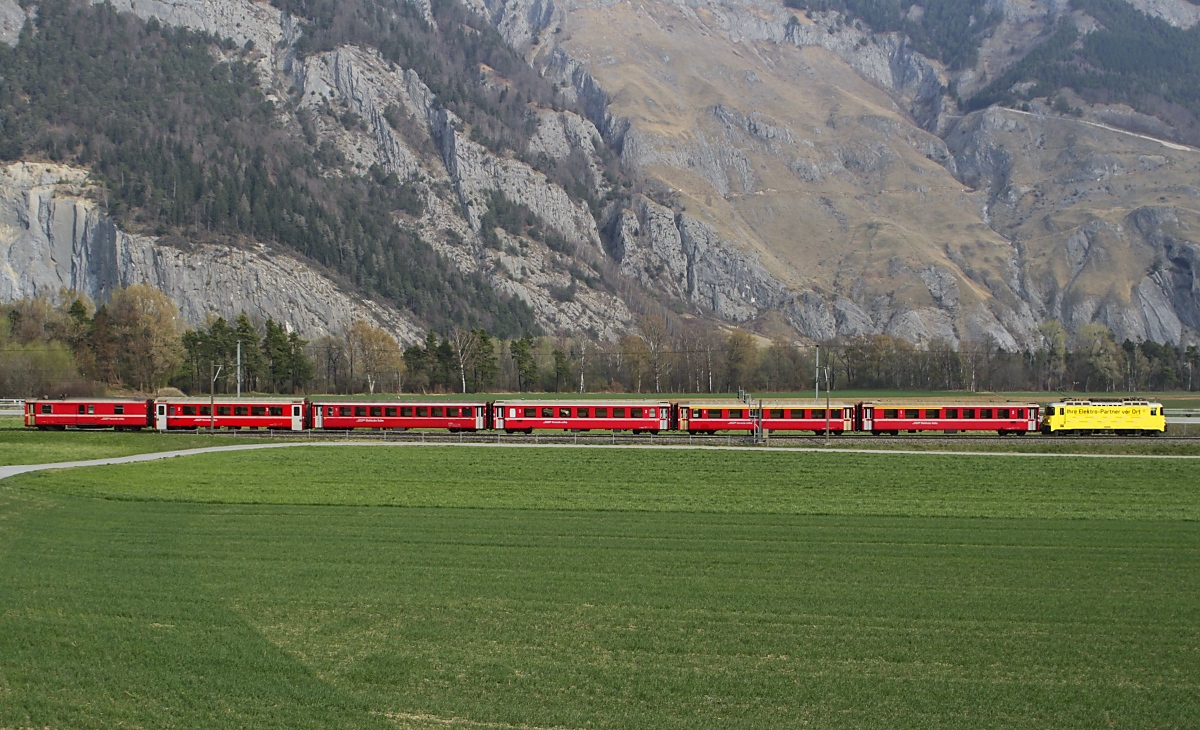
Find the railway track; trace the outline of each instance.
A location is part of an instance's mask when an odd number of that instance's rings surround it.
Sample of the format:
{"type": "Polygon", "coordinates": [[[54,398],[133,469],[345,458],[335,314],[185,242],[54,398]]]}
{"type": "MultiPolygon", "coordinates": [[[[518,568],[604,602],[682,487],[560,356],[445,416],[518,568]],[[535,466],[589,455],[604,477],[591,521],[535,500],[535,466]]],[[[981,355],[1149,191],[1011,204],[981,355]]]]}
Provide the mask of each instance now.
{"type": "MultiPolygon", "coordinates": [[[[338,431],[218,430],[212,433],[252,440],[269,439],[324,441],[359,441],[443,444],[449,443],[480,444],[636,445],[745,446],[760,445],[805,447],[824,446],[826,442],[824,435],[776,435],[757,440],[750,436],[738,434],[694,435],[676,433],[644,434],[583,432],[573,433],[538,432],[533,434],[509,434],[501,432],[452,433],[425,431],[364,430],[338,431]]],[[[1048,436],[1039,434],[999,436],[995,435],[938,435],[905,434],[897,436],[836,435],[829,438],[830,445],[861,446],[888,444],[927,445],[954,443],[969,443],[981,446],[1027,444],[1200,443],[1200,436],[1048,436]]],[[[206,428],[172,433],[193,433],[201,435],[210,433],[206,428]]]]}

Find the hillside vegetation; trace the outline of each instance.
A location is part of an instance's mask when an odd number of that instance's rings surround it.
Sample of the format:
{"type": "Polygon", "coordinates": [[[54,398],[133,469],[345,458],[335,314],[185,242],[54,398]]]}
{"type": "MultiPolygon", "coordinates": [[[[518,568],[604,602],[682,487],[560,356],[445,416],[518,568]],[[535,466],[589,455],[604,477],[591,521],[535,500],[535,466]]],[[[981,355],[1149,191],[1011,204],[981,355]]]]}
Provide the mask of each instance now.
{"type": "MultiPolygon", "coordinates": [[[[391,175],[356,176],[345,170],[336,148],[289,134],[280,123],[275,106],[264,98],[247,57],[254,50],[205,34],[116,13],[111,6],[53,0],[40,4],[36,22],[26,25],[15,48],[0,45],[0,156],[4,159],[47,159],[91,167],[110,211],[124,228],[192,240],[251,238],[280,244],[324,265],[361,290],[409,309],[433,325],[476,324],[506,335],[534,329],[532,312],[519,299],[500,297],[480,275],[462,273],[438,256],[422,238],[398,225],[394,216],[421,210],[408,185],[391,175]]],[[[459,108],[471,109],[471,99],[463,99],[459,108]]]]}

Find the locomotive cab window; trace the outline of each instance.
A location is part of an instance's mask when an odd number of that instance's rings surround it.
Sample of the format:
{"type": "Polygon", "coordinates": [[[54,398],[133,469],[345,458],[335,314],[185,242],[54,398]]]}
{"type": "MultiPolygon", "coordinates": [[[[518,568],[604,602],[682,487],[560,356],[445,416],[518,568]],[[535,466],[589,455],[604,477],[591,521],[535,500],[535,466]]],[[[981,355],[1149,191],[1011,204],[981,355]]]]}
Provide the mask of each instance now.
{"type": "Polygon", "coordinates": [[[1157,409],[1155,408],[1151,408],[1150,411],[1150,415],[1153,416],[1157,415],[1157,409]]]}
{"type": "Polygon", "coordinates": [[[225,416],[229,416],[231,412],[230,406],[217,406],[217,415],[225,416]]]}

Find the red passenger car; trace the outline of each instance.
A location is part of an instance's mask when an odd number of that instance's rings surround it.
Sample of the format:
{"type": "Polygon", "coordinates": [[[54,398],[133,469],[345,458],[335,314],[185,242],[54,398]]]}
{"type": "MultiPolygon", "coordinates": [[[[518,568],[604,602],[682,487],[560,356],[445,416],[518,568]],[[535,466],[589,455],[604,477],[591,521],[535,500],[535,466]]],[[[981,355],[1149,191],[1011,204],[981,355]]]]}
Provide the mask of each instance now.
{"type": "MultiPolygon", "coordinates": [[[[856,405],[852,403],[831,402],[827,411],[825,402],[795,400],[762,401],[761,425],[766,433],[811,431],[818,434],[824,434],[827,424],[832,435],[854,430],[856,405]]],[[[711,434],[720,431],[733,431],[752,432],[759,422],[758,401],[752,406],[738,400],[698,400],[677,403],[677,428],[682,431],[711,434]]]]}
{"type": "Polygon", "coordinates": [[[406,429],[423,428],[446,429],[452,432],[484,430],[487,426],[488,405],[485,401],[444,403],[364,402],[334,402],[324,401],[311,403],[311,427],[315,429],[406,429]]]}
{"type": "Polygon", "coordinates": [[[281,398],[247,397],[236,399],[226,397],[216,398],[214,402],[215,414],[211,413],[209,398],[192,398],[161,398],[155,401],[155,427],[159,430],[207,428],[211,426],[218,428],[253,429],[261,428],[299,431],[304,429],[305,398],[281,398]]]}
{"type": "Polygon", "coordinates": [[[512,401],[496,401],[493,405],[494,428],[512,432],[530,433],[535,429],[547,429],[571,431],[607,430],[657,433],[670,429],[671,404],[666,401],[613,400],[601,401],[516,400],[512,401]]]}
{"type": "Polygon", "coordinates": [[[1040,405],[1035,403],[1000,402],[927,401],[923,402],[867,403],[860,404],[858,429],[880,435],[887,434],[896,435],[902,431],[913,433],[933,431],[958,432],[996,432],[1000,435],[1013,434],[1021,435],[1039,430],[1040,405]]]}
{"type": "Polygon", "coordinates": [[[55,400],[27,400],[25,404],[24,425],[41,429],[90,428],[113,428],[117,430],[138,429],[153,426],[151,415],[152,411],[151,401],[144,399],[119,399],[72,398],[55,400]]]}

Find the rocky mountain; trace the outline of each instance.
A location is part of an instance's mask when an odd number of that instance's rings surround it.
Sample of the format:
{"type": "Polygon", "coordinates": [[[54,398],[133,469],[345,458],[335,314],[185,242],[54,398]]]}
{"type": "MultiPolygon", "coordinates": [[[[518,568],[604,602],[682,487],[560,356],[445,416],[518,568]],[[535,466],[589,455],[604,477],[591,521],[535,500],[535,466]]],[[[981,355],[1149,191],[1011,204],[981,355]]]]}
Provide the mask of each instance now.
{"type": "MultiPolygon", "coordinates": [[[[939,46],[936,20],[948,5],[897,1],[892,15],[875,12],[888,2],[733,1],[469,0],[525,67],[497,55],[465,62],[479,74],[462,94],[394,40],[418,32],[404,14],[413,8],[429,27],[481,39],[489,32],[450,13],[450,0],[404,5],[373,4],[378,31],[335,34],[345,23],[321,3],[268,5],[247,0],[136,1],[116,8],[227,39],[253,67],[279,127],[340,161],[323,174],[347,178],[393,174],[420,197],[419,214],[396,214],[399,224],[464,273],[526,306],[542,331],[610,338],[635,328],[638,313],[672,310],[718,324],[731,322],[783,340],[888,333],[916,342],[992,343],[1011,350],[1040,345],[1039,323],[1058,318],[1072,331],[1100,321],[1120,339],[1195,342],[1200,327],[1199,151],[1191,145],[1187,98],[1153,99],[1137,92],[1135,69],[1104,89],[1053,85],[1053,60],[1094,51],[1118,23],[1161,22],[1188,48],[1200,8],[1184,0],[990,0],[968,4],[971,46],[939,46]],[[501,124],[516,98],[525,110],[519,123],[501,124]],[[1074,41],[1049,54],[1069,23],[1074,41]],[[999,102],[971,110],[988,93],[999,102]]],[[[77,285],[97,297],[125,281],[167,282],[193,320],[247,305],[287,321],[305,311],[294,292],[327,291],[312,317],[332,326],[364,311],[408,340],[426,323],[403,302],[356,287],[323,259],[312,265],[278,242],[168,244],[151,230],[124,235],[83,194],[80,169],[37,174],[31,160],[0,179],[7,210],[1,244],[3,298],[77,285]],[[108,235],[91,235],[86,225],[33,225],[60,208],[108,235]]],[[[2,38],[15,44],[25,11],[0,1],[2,38]]]]}

